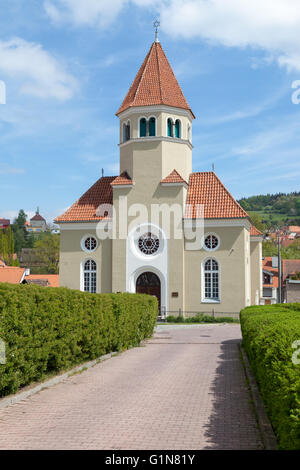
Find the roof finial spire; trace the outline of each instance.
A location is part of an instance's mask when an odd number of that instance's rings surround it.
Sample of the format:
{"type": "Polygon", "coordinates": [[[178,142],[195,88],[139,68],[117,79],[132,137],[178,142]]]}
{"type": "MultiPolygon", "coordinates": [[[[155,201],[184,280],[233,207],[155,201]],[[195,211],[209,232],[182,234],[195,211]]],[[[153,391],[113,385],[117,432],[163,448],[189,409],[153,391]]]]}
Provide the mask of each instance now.
{"type": "Polygon", "coordinates": [[[158,33],[158,29],[160,26],[160,22],[157,18],[153,23],[153,27],[155,28],[155,42],[159,42],[158,33]]]}

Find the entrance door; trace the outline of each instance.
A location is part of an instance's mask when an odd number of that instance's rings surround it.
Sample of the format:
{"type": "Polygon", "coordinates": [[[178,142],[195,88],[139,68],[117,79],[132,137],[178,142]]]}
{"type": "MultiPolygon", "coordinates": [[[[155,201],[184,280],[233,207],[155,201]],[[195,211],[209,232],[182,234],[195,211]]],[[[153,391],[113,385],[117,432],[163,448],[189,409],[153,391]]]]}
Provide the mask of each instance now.
{"type": "Polygon", "coordinates": [[[141,293],[151,295],[157,297],[158,301],[159,308],[160,310],[161,294],[161,285],[159,277],[155,274],[151,272],[144,272],[137,278],[136,285],[136,293],[141,293]]]}

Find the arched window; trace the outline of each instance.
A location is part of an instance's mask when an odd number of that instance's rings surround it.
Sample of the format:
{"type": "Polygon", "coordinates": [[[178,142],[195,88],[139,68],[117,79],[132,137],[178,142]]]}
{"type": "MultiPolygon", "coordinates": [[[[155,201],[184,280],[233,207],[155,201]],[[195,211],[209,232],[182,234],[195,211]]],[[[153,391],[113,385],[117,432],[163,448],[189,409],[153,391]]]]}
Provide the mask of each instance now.
{"type": "Polygon", "coordinates": [[[171,118],[168,118],[167,123],[167,133],[168,137],[173,137],[173,122],[171,118]]]}
{"type": "Polygon", "coordinates": [[[219,301],[219,266],[217,261],[213,259],[208,259],[204,265],[204,300],[210,300],[219,301]]]}
{"type": "Polygon", "coordinates": [[[146,137],[146,135],[147,123],[145,118],[141,118],[140,121],[140,137],[146,137]]]}
{"type": "Polygon", "coordinates": [[[125,122],[123,125],[123,142],[126,142],[127,138],[127,126],[125,122]]]}
{"type": "Polygon", "coordinates": [[[126,128],[126,141],[129,140],[130,140],[130,121],[128,121],[126,128]]]}
{"type": "Polygon", "coordinates": [[[153,117],[152,116],[149,120],[149,136],[155,136],[156,134],[156,119],[153,117]]]}
{"type": "Polygon", "coordinates": [[[191,126],[189,123],[187,126],[187,137],[189,142],[192,142],[192,133],[191,126]]]}
{"type": "Polygon", "coordinates": [[[84,263],[84,273],[83,271],[84,279],[84,291],[92,293],[96,293],[97,283],[97,266],[95,261],[90,259],[84,263]]]}
{"type": "Polygon", "coordinates": [[[178,118],[175,123],[175,137],[177,138],[181,138],[181,122],[178,118]]]}

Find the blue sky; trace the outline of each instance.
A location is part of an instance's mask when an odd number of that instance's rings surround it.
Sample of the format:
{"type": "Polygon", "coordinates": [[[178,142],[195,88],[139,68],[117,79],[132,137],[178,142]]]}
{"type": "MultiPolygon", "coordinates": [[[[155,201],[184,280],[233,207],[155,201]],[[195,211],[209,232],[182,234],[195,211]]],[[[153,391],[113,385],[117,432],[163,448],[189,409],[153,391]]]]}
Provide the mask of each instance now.
{"type": "Polygon", "coordinates": [[[196,118],[193,127],[193,171],[208,171],[215,164],[215,171],[236,198],[265,193],[299,191],[300,167],[300,106],[292,103],[292,83],[300,78],[300,0],[288,0],[165,0],[0,0],[0,79],[6,83],[6,105],[0,104],[0,179],[1,183],[0,216],[13,218],[21,207],[31,216],[38,205],[42,214],[50,221],[76,200],[100,175],[103,167],[107,176],[118,173],[118,120],[115,113],[124,97],[154,38],[152,23],[157,16],[161,19],[160,40],[196,118]]]}

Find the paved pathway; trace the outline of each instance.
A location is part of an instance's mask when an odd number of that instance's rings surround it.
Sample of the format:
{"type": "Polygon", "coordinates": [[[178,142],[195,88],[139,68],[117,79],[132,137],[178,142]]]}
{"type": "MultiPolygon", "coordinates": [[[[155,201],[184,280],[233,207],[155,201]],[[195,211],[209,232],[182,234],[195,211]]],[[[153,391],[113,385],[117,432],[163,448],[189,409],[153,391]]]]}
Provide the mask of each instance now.
{"type": "Polygon", "coordinates": [[[110,359],[82,373],[68,378],[65,382],[45,390],[19,403],[0,411],[0,449],[201,449],[261,449],[262,445],[254,416],[239,354],[240,325],[215,325],[173,326],[164,325],[158,328],[154,337],[146,346],[133,349],[110,359]]]}

